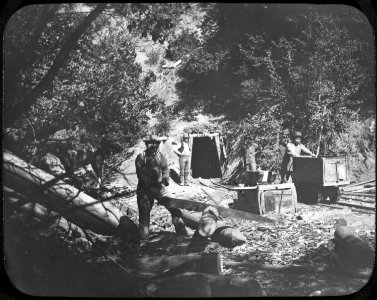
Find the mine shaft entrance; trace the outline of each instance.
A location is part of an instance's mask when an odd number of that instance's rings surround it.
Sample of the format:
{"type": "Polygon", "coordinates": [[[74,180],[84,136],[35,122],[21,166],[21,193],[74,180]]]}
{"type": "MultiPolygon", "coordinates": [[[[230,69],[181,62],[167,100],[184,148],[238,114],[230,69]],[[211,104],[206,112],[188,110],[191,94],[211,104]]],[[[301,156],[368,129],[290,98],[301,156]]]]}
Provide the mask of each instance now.
{"type": "Polygon", "coordinates": [[[192,152],[191,162],[192,176],[194,178],[202,177],[207,179],[210,178],[218,178],[222,177],[221,167],[218,155],[215,139],[207,136],[203,137],[193,137],[192,152]]]}

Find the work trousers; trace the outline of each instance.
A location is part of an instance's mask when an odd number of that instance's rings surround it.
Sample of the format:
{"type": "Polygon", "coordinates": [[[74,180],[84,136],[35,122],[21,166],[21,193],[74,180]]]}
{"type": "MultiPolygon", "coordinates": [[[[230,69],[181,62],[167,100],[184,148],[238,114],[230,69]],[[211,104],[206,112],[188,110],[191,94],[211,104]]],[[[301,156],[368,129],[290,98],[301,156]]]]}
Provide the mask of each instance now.
{"type": "MultiPolygon", "coordinates": [[[[169,196],[169,194],[164,186],[159,184],[152,186],[145,187],[145,186],[139,184],[137,188],[137,201],[139,213],[139,228],[140,238],[143,240],[147,240],[149,236],[150,218],[150,213],[154,203],[155,198],[158,202],[163,196],[169,196]]],[[[184,234],[186,230],[185,225],[183,221],[180,216],[181,214],[179,209],[173,208],[167,208],[170,213],[172,217],[172,222],[178,234],[184,234]]]]}
{"type": "Polygon", "coordinates": [[[179,157],[180,169],[180,183],[183,184],[183,183],[187,184],[188,182],[188,177],[190,170],[190,155],[182,155],[179,157]]]}

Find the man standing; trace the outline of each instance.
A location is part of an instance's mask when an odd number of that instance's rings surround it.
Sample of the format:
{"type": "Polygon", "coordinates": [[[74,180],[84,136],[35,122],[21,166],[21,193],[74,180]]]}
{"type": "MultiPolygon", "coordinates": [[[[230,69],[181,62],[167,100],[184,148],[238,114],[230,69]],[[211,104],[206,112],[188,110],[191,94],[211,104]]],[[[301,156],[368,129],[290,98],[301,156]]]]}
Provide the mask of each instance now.
{"type": "MultiPolygon", "coordinates": [[[[168,195],[165,187],[169,185],[169,170],[166,157],[158,150],[160,142],[159,138],[153,135],[152,135],[144,141],[146,145],[147,149],[138,155],[135,162],[138,180],[137,193],[137,200],[139,212],[139,222],[140,246],[144,246],[147,244],[149,236],[150,214],[155,198],[158,202],[163,197],[168,195]]],[[[168,209],[172,216],[172,221],[177,233],[181,235],[187,235],[186,227],[183,221],[180,217],[180,211],[177,209],[169,209],[168,209]]]]}
{"type": "Polygon", "coordinates": [[[258,152],[259,154],[259,147],[257,142],[259,141],[255,140],[251,141],[245,151],[245,162],[246,176],[248,183],[248,185],[252,185],[250,186],[256,185],[256,181],[253,179],[252,172],[258,171],[257,170],[256,156],[258,152]]]}
{"type": "Polygon", "coordinates": [[[289,129],[285,128],[282,133],[282,138],[279,144],[279,157],[282,157],[282,161],[280,171],[280,177],[281,183],[285,182],[289,179],[287,177],[286,179],[287,171],[287,166],[290,160],[290,156],[287,152],[287,147],[288,143],[291,143],[290,137],[290,133],[289,129]]]}
{"type": "Polygon", "coordinates": [[[190,170],[190,164],[191,150],[189,146],[189,136],[186,132],[181,139],[181,144],[177,145],[173,150],[179,157],[180,169],[180,185],[183,186],[183,185],[188,186],[188,177],[190,170]]]}
{"type": "Polygon", "coordinates": [[[286,152],[285,157],[289,157],[289,159],[286,166],[286,180],[285,182],[289,180],[292,175],[293,171],[293,157],[300,156],[302,152],[303,152],[310,155],[314,157],[316,157],[317,156],[308,149],[301,143],[301,139],[302,135],[301,132],[296,131],[294,135],[294,138],[293,143],[288,143],[286,147],[286,152]]]}

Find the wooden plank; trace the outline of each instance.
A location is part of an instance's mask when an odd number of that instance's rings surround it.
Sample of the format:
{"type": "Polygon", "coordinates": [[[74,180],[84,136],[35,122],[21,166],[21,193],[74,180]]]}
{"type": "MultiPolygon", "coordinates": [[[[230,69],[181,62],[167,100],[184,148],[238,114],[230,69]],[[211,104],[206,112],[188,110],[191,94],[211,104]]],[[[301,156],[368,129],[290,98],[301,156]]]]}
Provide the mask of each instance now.
{"type": "Polygon", "coordinates": [[[365,188],[353,191],[353,192],[357,193],[355,192],[362,192],[375,189],[375,187],[371,187],[369,188],[365,188]]]}
{"type": "Polygon", "coordinates": [[[377,208],[373,207],[369,207],[357,205],[350,204],[342,202],[338,202],[340,201],[336,202],[337,205],[348,206],[346,207],[356,208],[368,210],[374,210],[377,208]]]}
{"type": "Polygon", "coordinates": [[[346,198],[350,198],[350,196],[353,201],[357,201],[366,203],[373,204],[375,203],[375,200],[367,200],[363,199],[355,198],[355,196],[351,195],[343,195],[340,197],[344,198],[342,197],[346,198]]]}
{"type": "Polygon", "coordinates": [[[355,196],[370,197],[376,198],[376,194],[361,193],[349,192],[343,192],[342,191],[341,196],[345,195],[344,196],[348,195],[347,196],[349,195],[350,196],[355,196]]]}
{"type": "Polygon", "coordinates": [[[345,208],[341,207],[336,206],[323,203],[319,203],[318,205],[334,209],[343,209],[345,208]]]}
{"type": "Polygon", "coordinates": [[[169,197],[164,197],[160,200],[161,204],[162,204],[170,208],[180,208],[199,212],[203,212],[207,207],[212,206],[216,208],[220,216],[226,218],[234,218],[238,219],[249,220],[258,222],[275,224],[275,221],[266,217],[261,216],[243,211],[235,210],[219,206],[211,205],[194,201],[180,199],[169,197]]]}
{"type": "Polygon", "coordinates": [[[366,181],[357,183],[353,183],[347,186],[348,187],[346,188],[355,186],[360,185],[367,184],[373,182],[375,182],[375,180],[368,180],[370,181],[366,181]]]}
{"type": "Polygon", "coordinates": [[[375,187],[377,185],[374,183],[370,183],[372,184],[365,184],[364,187],[367,188],[371,187],[375,187]]]}

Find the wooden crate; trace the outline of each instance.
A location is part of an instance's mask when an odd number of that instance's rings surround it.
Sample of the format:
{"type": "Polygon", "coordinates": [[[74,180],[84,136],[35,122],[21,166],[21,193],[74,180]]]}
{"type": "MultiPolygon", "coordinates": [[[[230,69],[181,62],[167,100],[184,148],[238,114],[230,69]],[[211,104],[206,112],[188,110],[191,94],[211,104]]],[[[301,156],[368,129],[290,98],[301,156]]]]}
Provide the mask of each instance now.
{"type": "Polygon", "coordinates": [[[278,184],[260,185],[252,187],[243,187],[235,188],[238,194],[237,200],[235,204],[238,209],[260,215],[273,212],[279,214],[291,213],[294,214],[297,206],[297,196],[295,187],[293,183],[286,183],[284,184],[278,184]]]}
{"type": "Polygon", "coordinates": [[[349,162],[347,157],[327,157],[294,157],[293,162],[293,181],[297,183],[302,183],[313,184],[319,186],[337,186],[350,184],[349,162]]]}

